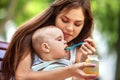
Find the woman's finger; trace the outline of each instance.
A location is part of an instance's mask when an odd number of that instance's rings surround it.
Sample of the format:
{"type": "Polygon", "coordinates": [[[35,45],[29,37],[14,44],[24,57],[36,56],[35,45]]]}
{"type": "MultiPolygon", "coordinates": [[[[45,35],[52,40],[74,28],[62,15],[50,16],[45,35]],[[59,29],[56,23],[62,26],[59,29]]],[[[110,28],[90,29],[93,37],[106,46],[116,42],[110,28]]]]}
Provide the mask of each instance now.
{"type": "Polygon", "coordinates": [[[88,38],[84,40],[84,42],[88,42],[92,47],[96,48],[95,42],[90,38],[88,38]]]}
{"type": "Polygon", "coordinates": [[[96,48],[92,46],[88,43],[85,43],[84,46],[86,47],[84,47],[86,51],[90,54],[92,54],[96,52],[96,48]]]}
{"type": "Polygon", "coordinates": [[[85,79],[95,79],[97,77],[96,74],[87,74],[82,70],[87,67],[92,67],[90,68],[97,66],[94,64],[88,63],[82,62],[84,63],[80,63],[80,72],[79,70],[80,77],[84,78],[85,79]]]}
{"type": "Polygon", "coordinates": [[[90,50],[89,46],[86,46],[85,44],[81,47],[84,51],[85,52],[87,53],[85,54],[92,54],[93,53],[91,49],[90,50]]]}

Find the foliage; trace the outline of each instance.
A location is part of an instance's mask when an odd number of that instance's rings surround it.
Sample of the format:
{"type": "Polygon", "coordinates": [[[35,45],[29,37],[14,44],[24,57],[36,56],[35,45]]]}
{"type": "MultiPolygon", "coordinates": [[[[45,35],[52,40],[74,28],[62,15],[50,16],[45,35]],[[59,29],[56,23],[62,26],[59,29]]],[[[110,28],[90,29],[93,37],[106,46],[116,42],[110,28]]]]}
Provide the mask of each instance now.
{"type": "Polygon", "coordinates": [[[28,1],[24,0],[19,0],[19,4],[16,9],[16,13],[17,11],[16,16],[17,17],[14,17],[15,24],[16,22],[18,26],[24,22],[37,14],[41,12],[48,6],[49,6],[50,2],[50,0],[26,0],[28,1]]]}
{"type": "Polygon", "coordinates": [[[92,0],[92,7],[94,15],[95,18],[97,23],[97,27],[101,32],[104,36],[106,38],[107,38],[109,44],[108,44],[110,48],[110,50],[113,50],[115,47],[115,45],[118,39],[118,33],[119,35],[118,29],[119,23],[118,21],[120,12],[119,9],[120,11],[119,6],[120,2],[117,0],[92,0]]]}
{"type": "Polygon", "coordinates": [[[55,0],[0,0],[0,36],[2,36],[5,41],[6,39],[6,30],[5,25],[8,21],[12,20],[17,26],[17,27],[19,26],[26,21],[35,15],[42,12],[46,7],[47,9],[47,5],[48,7],[50,3],[54,1],[55,0]]]}
{"type": "Polygon", "coordinates": [[[6,13],[7,15],[7,9],[9,1],[5,0],[0,0],[0,22],[5,16],[6,13]]]}

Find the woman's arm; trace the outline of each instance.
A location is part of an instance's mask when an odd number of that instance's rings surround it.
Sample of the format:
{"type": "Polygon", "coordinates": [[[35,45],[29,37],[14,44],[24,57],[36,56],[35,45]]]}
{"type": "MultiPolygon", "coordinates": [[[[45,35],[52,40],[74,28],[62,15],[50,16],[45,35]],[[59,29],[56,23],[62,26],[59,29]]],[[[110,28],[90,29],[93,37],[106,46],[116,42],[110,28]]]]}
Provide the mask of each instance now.
{"type": "Polygon", "coordinates": [[[69,68],[63,68],[55,70],[49,71],[32,71],[31,68],[31,64],[30,66],[31,62],[31,57],[29,53],[24,59],[22,59],[18,66],[18,67],[16,71],[16,75],[15,76],[16,80],[55,80],[53,79],[62,80],[66,78],[66,77],[70,77],[72,75],[70,74],[69,73],[69,68]]]}
{"type": "Polygon", "coordinates": [[[96,75],[92,74],[86,74],[81,70],[85,67],[93,67],[96,65],[84,63],[80,63],[74,64],[70,66],[68,66],[54,70],[48,71],[32,71],[30,67],[31,67],[31,57],[29,53],[24,59],[22,59],[18,66],[17,70],[16,71],[15,76],[16,80],[56,80],[54,79],[60,80],[64,80],[64,79],[69,77],[74,76],[85,79],[90,78],[88,79],[92,79],[96,77],[96,75]]]}

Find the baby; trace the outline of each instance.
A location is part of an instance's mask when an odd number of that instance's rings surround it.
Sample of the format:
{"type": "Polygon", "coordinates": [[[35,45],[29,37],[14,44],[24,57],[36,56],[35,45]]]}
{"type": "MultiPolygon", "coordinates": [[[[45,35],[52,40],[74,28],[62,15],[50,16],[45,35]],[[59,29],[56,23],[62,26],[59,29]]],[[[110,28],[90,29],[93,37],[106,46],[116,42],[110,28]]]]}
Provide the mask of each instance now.
{"type": "Polygon", "coordinates": [[[32,43],[35,53],[36,53],[34,63],[33,61],[32,69],[35,71],[42,70],[46,71],[44,70],[48,70],[57,69],[58,68],[67,66],[73,64],[70,61],[65,59],[65,58],[69,53],[64,49],[67,47],[67,43],[64,39],[64,36],[62,31],[58,28],[54,26],[48,26],[44,27],[40,29],[39,29],[36,31],[35,32],[32,37],[32,43]]]}

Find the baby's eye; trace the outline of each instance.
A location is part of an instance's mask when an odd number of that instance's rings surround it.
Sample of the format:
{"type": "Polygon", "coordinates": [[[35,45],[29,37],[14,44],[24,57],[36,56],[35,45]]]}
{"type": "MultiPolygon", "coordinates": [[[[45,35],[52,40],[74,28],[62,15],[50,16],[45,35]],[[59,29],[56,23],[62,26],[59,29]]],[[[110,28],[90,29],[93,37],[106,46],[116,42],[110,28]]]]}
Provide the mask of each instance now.
{"type": "Polygon", "coordinates": [[[62,38],[59,38],[56,40],[61,41],[62,41],[62,38]]]}
{"type": "Polygon", "coordinates": [[[63,40],[62,36],[60,36],[55,39],[58,41],[62,41],[63,40]]]}

